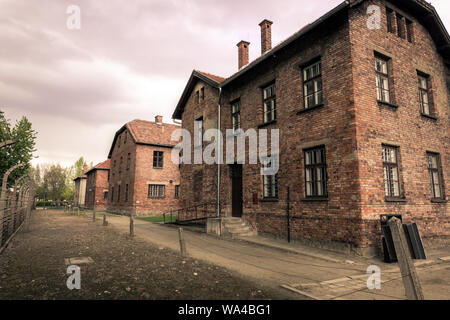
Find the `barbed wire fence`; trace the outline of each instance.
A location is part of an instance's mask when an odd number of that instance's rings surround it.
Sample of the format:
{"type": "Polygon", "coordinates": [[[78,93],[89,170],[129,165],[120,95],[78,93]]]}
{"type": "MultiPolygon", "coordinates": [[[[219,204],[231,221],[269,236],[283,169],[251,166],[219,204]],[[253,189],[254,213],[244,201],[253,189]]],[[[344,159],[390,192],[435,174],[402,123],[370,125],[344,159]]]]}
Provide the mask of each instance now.
{"type": "MultiPolygon", "coordinates": [[[[20,228],[24,227],[24,231],[30,231],[30,226],[31,212],[35,205],[36,188],[33,180],[29,174],[26,174],[16,180],[12,188],[8,186],[7,182],[9,177],[13,171],[26,165],[23,163],[19,163],[8,169],[2,178],[2,183],[0,191],[0,253],[1,253],[20,228]]],[[[5,147],[14,143],[14,141],[8,141],[4,142],[0,142],[0,148],[5,147]]]]}

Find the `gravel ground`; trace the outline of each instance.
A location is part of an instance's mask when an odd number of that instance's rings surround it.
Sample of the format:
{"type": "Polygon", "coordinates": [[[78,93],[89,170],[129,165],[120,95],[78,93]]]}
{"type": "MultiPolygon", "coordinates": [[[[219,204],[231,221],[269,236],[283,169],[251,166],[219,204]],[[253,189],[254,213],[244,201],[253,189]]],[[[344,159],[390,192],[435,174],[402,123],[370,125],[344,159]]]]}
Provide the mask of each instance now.
{"type": "Polygon", "coordinates": [[[72,216],[59,211],[34,211],[31,232],[20,231],[0,257],[0,299],[128,299],[171,300],[185,299],[189,300],[208,299],[219,300],[223,299],[264,300],[290,298],[283,291],[263,286],[255,282],[243,278],[238,274],[214,265],[188,258],[182,259],[177,252],[155,246],[120,233],[109,227],[103,227],[100,221],[94,224],[88,217],[72,216]],[[81,290],[69,290],[66,285],[67,278],[65,258],[91,257],[94,263],[81,265],[81,290]]]}

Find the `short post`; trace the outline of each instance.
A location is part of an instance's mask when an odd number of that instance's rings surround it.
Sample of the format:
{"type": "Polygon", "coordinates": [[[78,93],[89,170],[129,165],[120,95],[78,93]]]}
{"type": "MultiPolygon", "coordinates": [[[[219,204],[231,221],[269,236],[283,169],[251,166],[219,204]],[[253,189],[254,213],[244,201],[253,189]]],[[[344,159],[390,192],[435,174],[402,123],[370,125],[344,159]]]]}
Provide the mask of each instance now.
{"type": "Polygon", "coordinates": [[[401,221],[394,217],[389,220],[388,224],[390,228],[399,265],[406,294],[408,300],[424,300],[424,297],[417,273],[409,251],[409,249],[404,232],[401,221]]]}
{"type": "Polygon", "coordinates": [[[179,235],[180,249],[180,253],[182,257],[186,257],[186,248],[184,239],[183,230],[184,229],[180,228],[178,230],[179,235]]]}
{"type": "Polygon", "coordinates": [[[108,223],[106,219],[106,214],[104,214],[103,217],[103,226],[108,226],[108,223]]]}
{"type": "Polygon", "coordinates": [[[131,211],[130,214],[130,237],[134,237],[134,224],[133,211],[131,211]]]}
{"type": "Polygon", "coordinates": [[[93,212],[93,222],[96,222],[96,208],[94,203],[93,212]]]}

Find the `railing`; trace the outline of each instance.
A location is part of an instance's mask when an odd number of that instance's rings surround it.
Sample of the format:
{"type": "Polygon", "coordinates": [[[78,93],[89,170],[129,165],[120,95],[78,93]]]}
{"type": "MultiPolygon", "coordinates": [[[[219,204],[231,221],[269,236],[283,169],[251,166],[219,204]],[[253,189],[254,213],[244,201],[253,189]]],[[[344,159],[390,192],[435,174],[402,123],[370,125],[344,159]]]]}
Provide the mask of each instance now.
{"type": "MultiPolygon", "coordinates": [[[[210,202],[175,210],[168,210],[163,213],[164,220],[164,224],[171,223],[185,223],[190,222],[201,221],[209,218],[213,218],[217,217],[217,202],[210,202]]],[[[220,204],[219,208],[220,216],[222,207],[220,204]]]]}

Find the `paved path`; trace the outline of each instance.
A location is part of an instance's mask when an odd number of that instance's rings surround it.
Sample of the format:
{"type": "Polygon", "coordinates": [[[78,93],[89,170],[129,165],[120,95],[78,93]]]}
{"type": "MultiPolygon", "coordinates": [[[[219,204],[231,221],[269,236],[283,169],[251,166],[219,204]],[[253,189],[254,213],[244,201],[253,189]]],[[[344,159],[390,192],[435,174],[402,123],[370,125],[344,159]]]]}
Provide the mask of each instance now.
{"type": "MultiPolygon", "coordinates": [[[[283,286],[302,295],[323,299],[341,298],[346,299],[405,299],[404,293],[399,271],[391,265],[385,264],[380,261],[351,257],[353,264],[344,263],[346,256],[330,255],[329,261],[320,257],[324,254],[317,254],[317,258],[310,254],[292,253],[277,249],[236,240],[226,240],[201,233],[185,230],[184,234],[188,253],[192,258],[201,259],[240,273],[247,277],[258,280],[265,284],[275,287],[283,286]],[[375,263],[379,265],[384,275],[382,290],[369,291],[365,284],[368,277],[366,273],[367,267],[375,263]]],[[[178,233],[177,228],[151,223],[135,219],[135,233],[137,237],[170,249],[179,250],[178,233]]],[[[424,295],[434,299],[450,299],[450,291],[449,262],[441,262],[431,275],[426,268],[420,269],[419,276],[423,279],[424,295]]],[[[108,220],[111,226],[123,232],[129,232],[129,217],[108,215],[108,220]]]]}

